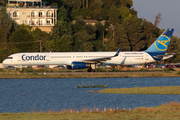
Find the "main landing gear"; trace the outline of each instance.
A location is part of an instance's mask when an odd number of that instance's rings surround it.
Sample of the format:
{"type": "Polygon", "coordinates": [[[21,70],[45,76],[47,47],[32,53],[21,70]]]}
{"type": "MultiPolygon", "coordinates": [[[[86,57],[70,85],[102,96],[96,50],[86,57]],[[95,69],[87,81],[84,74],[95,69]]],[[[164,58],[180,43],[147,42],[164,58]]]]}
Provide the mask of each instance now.
{"type": "Polygon", "coordinates": [[[88,72],[97,72],[96,65],[97,64],[90,64],[90,66],[88,70],[88,72]]]}

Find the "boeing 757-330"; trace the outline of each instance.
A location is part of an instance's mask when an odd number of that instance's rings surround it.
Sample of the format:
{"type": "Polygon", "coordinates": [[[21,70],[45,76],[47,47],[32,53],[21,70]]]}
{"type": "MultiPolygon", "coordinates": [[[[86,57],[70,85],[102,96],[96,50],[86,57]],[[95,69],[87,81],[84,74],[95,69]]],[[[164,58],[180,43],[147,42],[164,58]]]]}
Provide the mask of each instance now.
{"type": "Polygon", "coordinates": [[[166,51],[171,39],[174,29],[166,29],[155,41],[147,50],[143,51],[136,51],[130,52],[132,51],[126,52],[124,51],[120,52],[120,48],[117,52],[36,52],[26,53],[28,52],[23,53],[19,53],[13,54],[7,57],[3,62],[3,64],[11,66],[17,66],[21,67],[23,65],[29,65],[27,66],[36,65],[66,65],[68,69],[78,69],[91,68],[88,70],[92,71],[96,69],[95,65],[126,65],[141,64],[155,62],[155,61],[167,59],[173,56],[172,54],[167,54],[166,51]]]}

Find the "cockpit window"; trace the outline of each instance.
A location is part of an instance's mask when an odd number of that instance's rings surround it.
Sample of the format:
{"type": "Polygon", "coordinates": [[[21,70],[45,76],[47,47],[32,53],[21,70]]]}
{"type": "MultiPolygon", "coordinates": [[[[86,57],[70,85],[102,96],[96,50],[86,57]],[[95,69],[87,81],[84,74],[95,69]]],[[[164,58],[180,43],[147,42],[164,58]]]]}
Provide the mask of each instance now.
{"type": "Polygon", "coordinates": [[[13,59],[13,57],[7,57],[7,59],[13,59]]]}

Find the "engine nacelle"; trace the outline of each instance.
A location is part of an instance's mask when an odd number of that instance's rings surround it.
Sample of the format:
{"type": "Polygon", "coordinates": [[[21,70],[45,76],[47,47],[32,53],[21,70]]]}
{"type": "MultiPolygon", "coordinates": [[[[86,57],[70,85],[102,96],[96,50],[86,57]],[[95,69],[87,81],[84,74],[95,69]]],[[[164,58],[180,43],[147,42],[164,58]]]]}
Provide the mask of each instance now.
{"type": "Polygon", "coordinates": [[[83,69],[88,67],[88,65],[84,62],[72,62],[71,66],[67,66],[68,69],[83,69]]]}

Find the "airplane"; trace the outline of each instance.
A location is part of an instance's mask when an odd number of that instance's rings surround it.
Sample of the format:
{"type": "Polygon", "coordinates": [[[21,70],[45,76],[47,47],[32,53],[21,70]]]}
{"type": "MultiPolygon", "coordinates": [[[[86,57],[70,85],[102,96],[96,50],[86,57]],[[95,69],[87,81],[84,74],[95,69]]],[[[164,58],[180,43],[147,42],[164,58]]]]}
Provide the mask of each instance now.
{"type": "Polygon", "coordinates": [[[147,50],[143,51],[138,51],[120,52],[121,48],[116,52],[100,52],[102,51],[96,52],[34,52],[16,53],[11,55],[6,58],[3,62],[4,65],[17,66],[19,66],[21,70],[24,64],[25,65],[29,66],[36,65],[66,65],[68,69],[80,69],[89,68],[88,71],[96,71],[96,65],[127,65],[144,64],[167,59],[173,57],[173,54],[167,54],[166,51],[171,39],[174,29],[166,29],[155,41],[147,50]]]}

